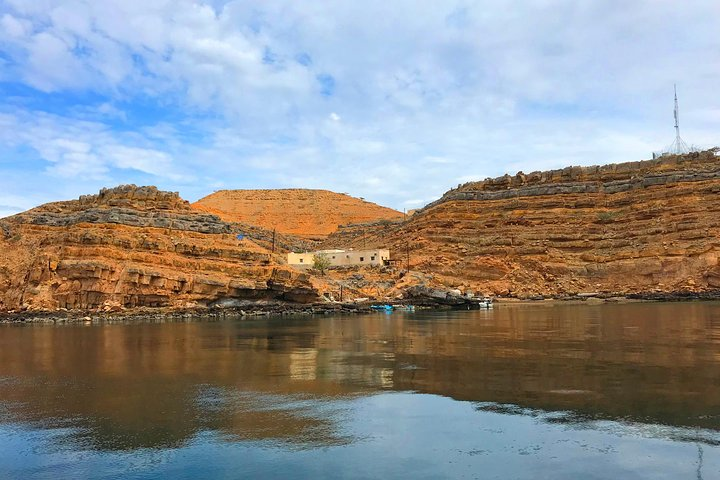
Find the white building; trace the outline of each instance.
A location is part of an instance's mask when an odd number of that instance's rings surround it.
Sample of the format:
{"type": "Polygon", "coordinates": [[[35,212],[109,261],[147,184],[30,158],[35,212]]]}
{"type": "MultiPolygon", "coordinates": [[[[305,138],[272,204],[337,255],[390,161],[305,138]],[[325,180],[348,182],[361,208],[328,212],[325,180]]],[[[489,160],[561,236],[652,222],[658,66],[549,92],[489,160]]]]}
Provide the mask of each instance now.
{"type": "Polygon", "coordinates": [[[379,249],[357,250],[350,249],[348,250],[322,250],[313,252],[297,253],[288,253],[288,264],[301,267],[313,267],[313,257],[318,254],[323,254],[327,256],[330,261],[330,266],[369,265],[383,265],[385,261],[390,259],[390,254],[388,249],[379,249]]]}

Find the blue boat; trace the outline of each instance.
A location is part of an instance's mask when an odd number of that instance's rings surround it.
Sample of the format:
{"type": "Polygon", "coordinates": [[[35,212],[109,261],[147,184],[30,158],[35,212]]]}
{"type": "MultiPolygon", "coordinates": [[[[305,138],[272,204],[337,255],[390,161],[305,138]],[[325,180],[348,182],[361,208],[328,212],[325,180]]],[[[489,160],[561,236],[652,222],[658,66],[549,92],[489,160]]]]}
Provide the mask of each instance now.
{"type": "Polygon", "coordinates": [[[412,305],[391,305],[388,304],[384,305],[371,305],[370,308],[374,310],[380,311],[391,312],[395,310],[402,311],[414,311],[415,307],[412,305]]]}
{"type": "Polygon", "coordinates": [[[385,311],[391,311],[393,310],[393,306],[391,305],[371,305],[370,308],[374,310],[385,311]]]}

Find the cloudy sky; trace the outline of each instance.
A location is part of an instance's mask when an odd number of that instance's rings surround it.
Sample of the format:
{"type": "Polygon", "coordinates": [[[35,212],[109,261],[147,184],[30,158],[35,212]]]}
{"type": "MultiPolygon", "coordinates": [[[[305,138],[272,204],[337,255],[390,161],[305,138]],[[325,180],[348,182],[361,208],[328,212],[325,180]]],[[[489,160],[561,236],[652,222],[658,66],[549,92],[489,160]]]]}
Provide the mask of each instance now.
{"type": "Polygon", "coordinates": [[[399,209],[420,207],[460,182],[522,171],[644,159],[673,140],[672,89],[678,83],[683,138],[688,142],[708,147],[720,143],[720,3],[716,0],[649,0],[383,1],[211,0],[0,0],[0,218],[44,202],[72,198],[122,183],[153,184],[194,200],[220,188],[325,188],[362,197],[399,209]]]}

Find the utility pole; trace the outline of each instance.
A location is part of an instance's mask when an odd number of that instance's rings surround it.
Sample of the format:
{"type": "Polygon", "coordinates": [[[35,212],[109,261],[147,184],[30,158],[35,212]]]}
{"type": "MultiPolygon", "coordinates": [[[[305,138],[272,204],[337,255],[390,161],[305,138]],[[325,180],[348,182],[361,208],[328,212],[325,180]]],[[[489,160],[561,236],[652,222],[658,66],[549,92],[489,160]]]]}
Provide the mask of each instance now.
{"type": "Polygon", "coordinates": [[[406,241],[406,269],[408,273],[410,270],[410,254],[409,243],[410,242],[406,241]]]}

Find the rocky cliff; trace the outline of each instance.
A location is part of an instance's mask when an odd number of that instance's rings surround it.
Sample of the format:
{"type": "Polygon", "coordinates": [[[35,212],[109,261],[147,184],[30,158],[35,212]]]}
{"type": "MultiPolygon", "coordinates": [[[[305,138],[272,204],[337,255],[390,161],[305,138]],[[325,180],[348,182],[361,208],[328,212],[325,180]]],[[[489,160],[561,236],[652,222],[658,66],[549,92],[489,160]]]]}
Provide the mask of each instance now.
{"type": "Polygon", "coordinates": [[[201,199],[192,205],[195,209],[215,214],[228,221],[245,223],[258,226],[268,230],[277,229],[278,232],[313,238],[321,238],[337,230],[338,226],[343,224],[402,218],[403,214],[394,210],[344,194],[323,190],[297,189],[284,189],[280,190],[227,190],[219,191],[201,199]]]}
{"type": "MultiPolygon", "coordinates": [[[[525,297],[594,294],[611,295],[656,292],[704,292],[720,290],[720,158],[713,151],[649,161],[518,174],[461,185],[406,219],[388,218],[343,226],[324,240],[321,247],[389,247],[397,263],[394,268],[363,269],[355,267],[317,278],[287,266],[283,253],[290,249],[310,249],[312,245],[290,234],[276,233],[273,253],[273,233],[261,227],[229,222],[189,204],[176,193],[158,191],[155,187],[120,186],[72,201],[52,203],[0,220],[0,311],[75,309],[117,310],[138,307],[199,307],[239,305],[260,301],[313,302],[325,294],[345,297],[393,298],[424,287],[460,295],[468,292],[525,297]],[[401,275],[409,262],[412,274],[401,275]],[[238,241],[239,232],[250,236],[238,241]]],[[[309,213],[302,232],[322,230],[309,213]]],[[[290,208],[279,199],[270,217],[290,208]]]]}
{"type": "Polygon", "coordinates": [[[325,241],[324,247],[352,246],[386,246],[391,248],[391,255],[405,262],[408,251],[411,268],[431,275],[443,284],[460,290],[526,296],[601,292],[606,294],[657,291],[694,291],[720,288],[720,157],[710,151],[697,154],[665,157],[655,160],[589,167],[574,167],[544,172],[522,173],[460,185],[403,222],[344,227],[325,241]]]}
{"type": "Polygon", "coordinates": [[[257,228],[227,223],[214,215],[198,212],[175,193],[159,191],[154,187],[128,186],[100,190],[100,194],[84,196],[77,200],[47,204],[23,213],[0,220],[0,311],[17,310],[92,309],[115,310],[136,307],[187,307],[237,304],[245,300],[310,301],[319,298],[311,277],[287,267],[282,256],[272,254],[268,247],[272,234],[257,228]],[[253,238],[240,241],[235,235],[253,228],[253,238]]]}

